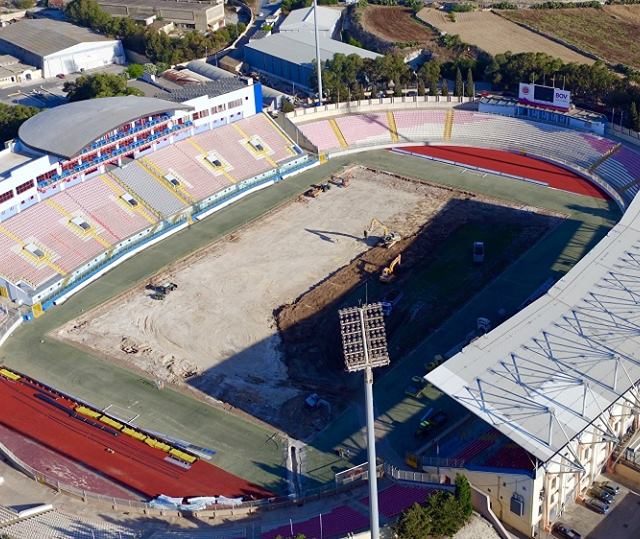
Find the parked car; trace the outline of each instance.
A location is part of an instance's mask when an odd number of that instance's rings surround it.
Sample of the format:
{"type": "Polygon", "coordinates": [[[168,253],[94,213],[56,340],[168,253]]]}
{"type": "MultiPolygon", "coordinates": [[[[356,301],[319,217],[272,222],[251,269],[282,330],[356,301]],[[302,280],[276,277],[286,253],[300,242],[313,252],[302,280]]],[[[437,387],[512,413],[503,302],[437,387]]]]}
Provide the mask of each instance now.
{"type": "Polygon", "coordinates": [[[588,493],[589,495],[602,501],[605,503],[610,504],[613,502],[613,496],[606,491],[596,486],[595,486],[590,489],[588,493]]]}
{"type": "Polygon", "coordinates": [[[448,418],[447,414],[443,411],[439,411],[433,415],[427,416],[427,418],[421,421],[415,435],[419,437],[423,436],[436,429],[442,427],[446,423],[448,418]]]}
{"type": "Polygon", "coordinates": [[[553,533],[558,537],[562,539],[582,539],[582,535],[575,530],[562,523],[556,523],[553,527],[553,533]]]}
{"type": "Polygon", "coordinates": [[[603,514],[607,514],[609,510],[609,505],[605,503],[600,500],[593,498],[587,498],[584,503],[588,507],[598,513],[603,514]]]}
{"type": "Polygon", "coordinates": [[[610,493],[614,497],[619,493],[620,489],[619,485],[610,481],[605,481],[598,484],[598,487],[605,491],[610,493]]]}

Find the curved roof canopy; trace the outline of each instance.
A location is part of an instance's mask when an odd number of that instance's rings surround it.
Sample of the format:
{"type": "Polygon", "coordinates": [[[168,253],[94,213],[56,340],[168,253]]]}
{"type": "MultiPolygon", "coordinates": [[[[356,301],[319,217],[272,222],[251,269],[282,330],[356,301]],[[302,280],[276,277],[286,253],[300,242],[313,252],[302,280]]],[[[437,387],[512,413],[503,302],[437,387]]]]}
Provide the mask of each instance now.
{"type": "Polygon", "coordinates": [[[40,112],[23,123],[19,129],[18,135],[21,142],[30,148],[65,158],[71,158],[95,140],[125,123],[139,118],[180,109],[188,110],[192,107],[155,98],[132,96],[110,97],[74,102],[40,112]]]}

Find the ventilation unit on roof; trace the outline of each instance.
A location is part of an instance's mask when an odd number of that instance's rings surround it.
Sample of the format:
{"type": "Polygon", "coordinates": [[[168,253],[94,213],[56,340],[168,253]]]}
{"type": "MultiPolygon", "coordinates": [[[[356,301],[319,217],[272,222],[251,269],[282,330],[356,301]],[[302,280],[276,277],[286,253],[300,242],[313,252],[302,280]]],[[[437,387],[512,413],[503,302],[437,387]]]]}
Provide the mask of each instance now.
{"type": "Polygon", "coordinates": [[[169,174],[163,175],[164,179],[170,183],[175,187],[176,187],[180,186],[180,182],[177,177],[173,174],[171,173],[167,173],[169,174]]]}
{"type": "Polygon", "coordinates": [[[70,222],[75,225],[82,229],[84,231],[88,231],[91,227],[89,223],[83,218],[78,216],[71,218],[70,222]]]}
{"type": "Polygon", "coordinates": [[[38,246],[33,243],[29,243],[23,246],[23,248],[32,255],[38,258],[43,258],[45,255],[44,251],[39,248],[38,246]]]}
{"type": "Polygon", "coordinates": [[[127,193],[121,194],[121,198],[131,206],[134,207],[138,205],[138,204],[137,200],[127,193]]]}
{"type": "Polygon", "coordinates": [[[259,139],[250,139],[249,143],[255,150],[259,152],[263,152],[264,151],[264,147],[259,139]]]}
{"type": "Polygon", "coordinates": [[[209,152],[206,157],[206,160],[216,167],[220,167],[222,166],[222,162],[220,160],[214,152],[209,152]]]}

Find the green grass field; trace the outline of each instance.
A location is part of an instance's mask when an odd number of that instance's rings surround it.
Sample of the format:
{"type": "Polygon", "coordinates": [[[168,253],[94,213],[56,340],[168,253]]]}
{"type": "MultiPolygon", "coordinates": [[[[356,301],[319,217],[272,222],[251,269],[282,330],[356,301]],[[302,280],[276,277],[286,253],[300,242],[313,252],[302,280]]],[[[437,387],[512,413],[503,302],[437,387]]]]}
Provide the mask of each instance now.
{"type": "MultiPolygon", "coordinates": [[[[213,463],[238,475],[281,492],[285,489],[285,448],[282,439],[268,426],[232,415],[223,409],[195,399],[191,395],[170,389],[159,390],[143,376],[108,363],[86,352],[46,337],[48,332],[159,271],[167,264],[190,253],[256,218],[302,192],[308,185],[328,176],[348,162],[359,162],[366,165],[451,186],[565,213],[569,218],[454,313],[437,331],[421,342],[405,358],[394,358],[394,365],[376,385],[377,415],[393,426],[381,444],[381,454],[390,459],[412,449],[415,420],[426,403],[404,397],[403,389],[412,375],[424,373],[424,363],[453,346],[472,327],[477,316],[500,307],[513,309],[550,276],[557,277],[568,270],[613,224],[620,213],[608,203],[489,175],[464,174],[460,169],[415,158],[378,151],[336,160],[249,197],[130,259],[39,319],[20,327],[0,350],[0,362],[102,407],[112,404],[141,416],[137,422],[141,427],[164,432],[217,450],[213,463]]],[[[335,472],[350,464],[335,457],[334,448],[341,444],[360,445],[362,419],[357,406],[352,406],[314,440],[305,451],[304,464],[305,487],[314,488],[332,480],[335,472]]],[[[434,286],[454,286],[457,279],[464,278],[447,269],[460,254],[456,241],[449,256],[426,271],[420,279],[434,286]]],[[[495,231],[466,231],[459,241],[466,251],[469,238],[480,233],[490,236],[495,231]]]]}

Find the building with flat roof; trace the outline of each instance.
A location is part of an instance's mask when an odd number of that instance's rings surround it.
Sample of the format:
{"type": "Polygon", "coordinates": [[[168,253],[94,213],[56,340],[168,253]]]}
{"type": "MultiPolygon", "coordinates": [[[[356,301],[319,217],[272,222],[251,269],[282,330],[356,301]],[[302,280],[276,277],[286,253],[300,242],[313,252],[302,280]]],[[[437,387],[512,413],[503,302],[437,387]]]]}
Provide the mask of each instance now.
{"type": "Polygon", "coordinates": [[[98,0],[98,3],[103,10],[113,16],[129,17],[135,20],[144,21],[154,17],[173,22],[176,26],[193,29],[203,32],[219,29],[224,26],[224,1],[218,0],[98,0]]]}
{"type": "Polygon", "coordinates": [[[48,19],[25,19],[0,29],[0,53],[16,57],[25,64],[35,66],[42,70],[42,76],[46,78],[53,77],[59,74],[66,74],[113,64],[122,64],[126,62],[123,47],[119,40],[106,37],[88,29],[65,22],[48,19]]]}
{"type": "MultiPolygon", "coordinates": [[[[291,11],[280,25],[278,29],[280,33],[291,32],[314,32],[314,27],[315,19],[313,6],[302,8],[291,11]]],[[[330,7],[318,6],[318,31],[321,36],[330,38],[334,37],[341,15],[341,10],[330,7]]]]}
{"type": "MultiPolygon", "coordinates": [[[[315,44],[315,38],[313,32],[287,32],[275,34],[260,40],[252,41],[244,47],[245,61],[253,69],[290,83],[305,90],[310,90],[312,86],[313,67],[316,55],[315,44]]],[[[381,56],[377,53],[325,37],[320,37],[320,53],[321,61],[331,60],[335,54],[340,53],[346,55],[355,54],[361,57],[374,59],[381,56]]]]}

